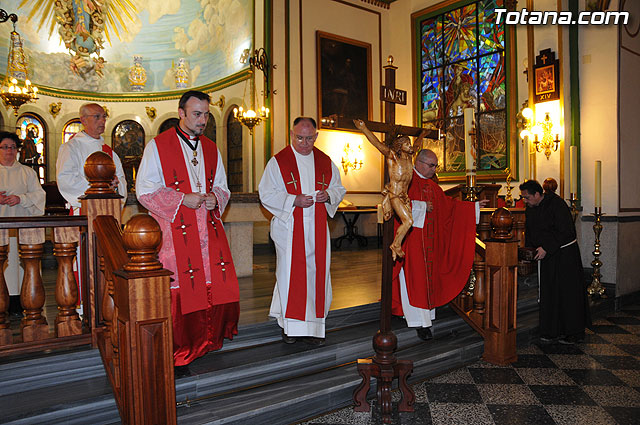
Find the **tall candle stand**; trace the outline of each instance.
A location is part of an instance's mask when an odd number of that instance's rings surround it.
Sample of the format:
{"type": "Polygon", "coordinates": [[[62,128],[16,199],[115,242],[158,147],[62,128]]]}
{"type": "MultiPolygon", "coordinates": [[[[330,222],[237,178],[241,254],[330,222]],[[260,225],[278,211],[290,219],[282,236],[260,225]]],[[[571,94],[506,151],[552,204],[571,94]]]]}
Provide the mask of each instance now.
{"type": "Polygon", "coordinates": [[[477,187],[476,184],[476,178],[475,174],[466,175],[466,185],[461,188],[462,193],[465,195],[465,200],[468,201],[474,202],[478,200],[478,196],[477,195],[481,192],[483,188],[477,187]]]}
{"type": "Polygon", "coordinates": [[[578,199],[576,194],[574,193],[570,193],[570,198],[569,198],[571,214],[573,219],[574,224],[575,224],[578,214],[579,211],[577,205],[578,199]]]}
{"type": "Polygon", "coordinates": [[[593,250],[594,260],[590,263],[593,267],[592,281],[587,290],[589,296],[596,294],[603,298],[606,298],[605,292],[605,288],[602,286],[600,281],[601,277],[600,269],[603,264],[599,258],[601,254],[600,247],[600,235],[603,227],[601,223],[601,208],[596,207],[594,212],[595,222],[593,229],[595,234],[594,251],[593,250]]]}

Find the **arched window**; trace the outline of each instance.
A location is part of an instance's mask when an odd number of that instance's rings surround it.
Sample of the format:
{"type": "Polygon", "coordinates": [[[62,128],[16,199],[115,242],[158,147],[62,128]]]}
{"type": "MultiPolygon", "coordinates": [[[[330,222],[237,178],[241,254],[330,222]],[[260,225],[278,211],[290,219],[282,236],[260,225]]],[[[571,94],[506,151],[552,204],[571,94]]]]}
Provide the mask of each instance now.
{"type": "MultiPolygon", "coordinates": [[[[242,125],[238,120],[234,118],[233,114],[229,114],[227,121],[227,177],[229,190],[232,192],[243,192],[243,178],[242,125]]],[[[230,106],[230,110],[232,110],[234,106],[230,106]]]]}
{"type": "Polygon", "coordinates": [[[74,119],[66,123],[64,127],[63,132],[63,139],[62,143],[66,142],[77,133],[83,130],[83,126],[79,119],[74,119]]]}
{"type": "Polygon", "coordinates": [[[46,131],[43,119],[34,114],[28,113],[22,115],[17,122],[17,128],[19,132],[19,137],[23,140],[23,144],[19,158],[19,162],[25,165],[32,167],[36,172],[39,178],[41,184],[46,182],[47,178],[46,170],[47,166],[46,131]]]}
{"type": "Polygon", "coordinates": [[[177,118],[170,118],[166,120],[160,125],[158,132],[158,134],[162,133],[167,130],[174,127],[179,123],[179,119],[177,118]]]}
{"type": "Polygon", "coordinates": [[[112,134],[112,147],[119,157],[122,163],[127,183],[128,191],[131,192],[134,184],[134,170],[137,170],[141,160],[144,149],[145,137],[145,133],[143,127],[137,122],[133,120],[123,120],[114,127],[112,134]]]}

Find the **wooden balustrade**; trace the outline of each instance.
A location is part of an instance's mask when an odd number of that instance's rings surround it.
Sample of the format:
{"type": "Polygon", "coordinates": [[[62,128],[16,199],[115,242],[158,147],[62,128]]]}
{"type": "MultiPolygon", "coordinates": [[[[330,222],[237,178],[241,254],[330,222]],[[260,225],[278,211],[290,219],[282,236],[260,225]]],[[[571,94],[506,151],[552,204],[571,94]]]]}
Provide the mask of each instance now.
{"type": "MultiPolygon", "coordinates": [[[[8,293],[4,275],[0,273],[0,356],[4,356],[50,349],[88,344],[91,340],[90,335],[91,329],[83,326],[76,310],[78,299],[77,283],[72,270],[73,261],[76,254],[75,248],[81,238],[86,239],[87,217],[47,216],[45,217],[22,217],[0,218],[0,229],[18,229],[19,246],[18,251],[24,267],[24,274],[20,297],[21,303],[24,309],[19,335],[13,335],[8,316],[8,293]],[[40,264],[43,256],[45,228],[51,228],[53,236],[54,254],[58,260],[58,266],[55,289],[55,298],[58,312],[52,331],[43,311],[46,295],[43,284],[40,264]]],[[[0,246],[0,266],[4,266],[8,253],[8,245],[0,246]]],[[[83,303],[88,303],[84,298],[83,303]]]]}
{"type": "Polygon", "coordinates": [[[478,230],[484,241],[476,239],[476,248],[473,269],[475,280],[471,304],[466,290],[450,303],[451,307],[483,337],[485,342],[483,359],[491,363],[504,365],[517,361],[516,348],[517,271],[517,245],[525,241],[519,239],[520,226],[514,231],[514,222],[524,224],[524,221],[515,221],[510,211],[505,208],[499,208],[493,212],[489,220],[482,218],[478,230]]]}

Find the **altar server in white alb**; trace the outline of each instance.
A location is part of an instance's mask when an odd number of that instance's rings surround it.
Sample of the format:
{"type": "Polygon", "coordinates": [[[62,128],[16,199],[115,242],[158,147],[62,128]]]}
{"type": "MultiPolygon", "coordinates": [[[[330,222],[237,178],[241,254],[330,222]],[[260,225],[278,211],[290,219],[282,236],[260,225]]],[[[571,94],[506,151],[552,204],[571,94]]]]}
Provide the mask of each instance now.
{"type": "MultiPolygon", "coordinates": [[[[20,164],[16,159],[17,153],[20,147],[20,141],[16,134],[3,131],[0,134],[0,217],[11,217],[42,216],[44,212],[46,195],[41,186],[35,171],[30,167],[20,164]]],[[[9,229],[0,229],[0,246],[11,245],[8,249],[8,261],[6,270],[0,270],[4,274],[10,298],[10,304],[9,308],[12,313],[18,313],[22,311],[20,304],[20,293],[22,282],[19,269],[18,248],[18,240],[14,237],[9,238],[9,229]]],[[[33,235],[38,235],[37,238],[23,243],[44,243],[44,229],[21,229],[20,236],[26,231],[33,235]]]]}
{"type": "Polygon", "coordinates": [[[116,166],[116,174],[112,186],[117,189],[118,193],[124,197],[123,202],[126,198],[126,181],[122,165],[119,157],[104,141],[102,134],[104,133],[107,115],[103,108],[99,104],[89,103],[81,106],[79,112],[80,120],[84,127],[83,131],[77,133],[68,141],[62,144],[59,150],[56,165],[56,174],[58,189],[70,206],[72,215],[79,215],[81,205],[78,198],[83,195],[89,186],[84,171],[84,165],[88,157],[94,152],[103,151],[111,156],[116,166]]]}
{"type": "Polygon", "coordinates": [[[294,343],[298,337],[304,337],[304,342],[314,345],[324,345],[325,331],[325,321],[332,299],[330,272],[330,236],[327,223],[327,215],[333,217],[347,190],[342,186],[338,169],[328,156],[313,146],[318,136],[315,119],[307,117],[299,117],[294,120],[293,128],[290,132],[291,144],[279,152],[268,162],[259,186],[260,201],[274,216],[271,221],[270,234],[275,243],[277,258],[276,281],[269,315],[276,318],[282,330],[282,338],[285,343],[294,343]]]}

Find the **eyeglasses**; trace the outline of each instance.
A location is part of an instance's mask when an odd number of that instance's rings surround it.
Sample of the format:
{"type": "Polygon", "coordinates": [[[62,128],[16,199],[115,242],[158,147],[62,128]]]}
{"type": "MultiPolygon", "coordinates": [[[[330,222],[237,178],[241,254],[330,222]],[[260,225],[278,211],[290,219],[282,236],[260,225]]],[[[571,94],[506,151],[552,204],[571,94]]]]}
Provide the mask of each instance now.
{"type": "Polygon", "coordinates": [[[85,115],[86,117],[90,117],[96,120],[102,119],[106,120],[108,118],[106,114],[88,114],[90,115],[85,115]]]}
{"type": "Polygon", "coordinates": [[[428,167],[435,168],[438,166],[438,163],[431,163],[424,161],[416,161],[419,162],[426,164],[428,167]]]}
{"type": "Polygon", "coordinates": [[[311,136],[306,136],[294,135],[294,136],[298,142],[302,142],[304,141],[308,143],[310,143],[314,141],[317,135],[318,134],[311,136]]]}
{"type": "Polygon", "coordinates": [[[0,149],[3,150],[16,150],[18,149],[17,146],[0,146],[0,149]]]}

